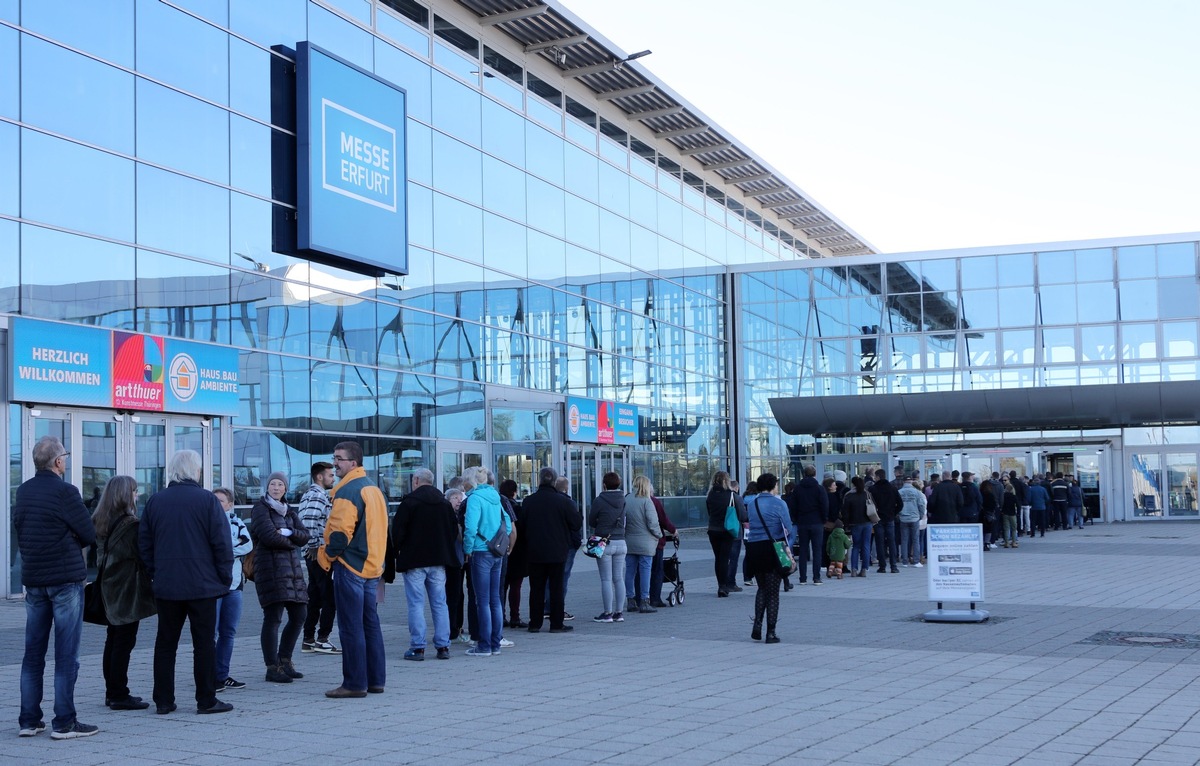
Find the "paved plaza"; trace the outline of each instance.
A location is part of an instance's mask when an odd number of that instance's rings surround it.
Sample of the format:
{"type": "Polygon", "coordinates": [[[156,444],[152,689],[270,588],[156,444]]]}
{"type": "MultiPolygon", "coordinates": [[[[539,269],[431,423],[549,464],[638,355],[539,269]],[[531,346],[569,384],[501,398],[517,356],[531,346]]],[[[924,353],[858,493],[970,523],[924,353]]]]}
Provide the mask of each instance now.
{"type": "MultiPolygon", "coordinates": [[[[16,736],[24,609],[19,601],[0,604],[0,684],[9,691],[2,712],[10,727],[0,762],[39,764],[377,763],[498,764],[550,763],[817,764],[1048,764],[1196,764],[1200,761],[1200,523],[1126,523],[1061,532],[985,555],[987,624],[926,624],[916,618],[927,609],[924,569],[798,587],[782,597],[778,646],[749,641],[754,589],[717,599],[707,538],[689,533],[680,554],[688,597],[684,607],[628,617],[624,624],[595,624],[589,618],[600,611],[596,566],[581,556],[572,579],[567,609],[577,615],[572,635],[507,633],[517,646],[494,658],[468,658],[458,644],[450,661],[403,662],[407,639],[402,588],[392,585],[381,608],[389,654],[387,693],[362,699],[328,700],[321,693],[340,682],[340,658],[296,653],[304,679],[285,686],[264,683],[258,645],[261,610],[249,593],[231,672],[249,688],[221,695],[236,707],[229,715],[197,716],[192,698],[190,645],[182,646],[177,670],[179,711],[169,716],[106,710],[99,668],[104,629],[86,625],[76,697],[80,720],[102,728],[97,737],[63,742],[16,736]]],[[[133,692],[149,699],[155,619],[144,621],[130,674],[133,692]]]]}

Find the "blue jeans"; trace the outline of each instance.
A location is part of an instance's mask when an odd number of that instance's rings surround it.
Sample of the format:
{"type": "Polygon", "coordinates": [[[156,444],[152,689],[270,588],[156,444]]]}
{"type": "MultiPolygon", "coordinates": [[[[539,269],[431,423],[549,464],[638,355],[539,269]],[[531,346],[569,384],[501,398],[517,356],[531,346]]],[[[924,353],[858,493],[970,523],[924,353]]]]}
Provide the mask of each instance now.
{"type": "Polygon", "coordinates": [[[335,562],[332,567],[339,634],[342,643],[343,687],[353,691],[363,691],[373,687],[384,687],[386,680],[386,662],[382,631],[377,610],[377,592],[379,578],[368,579],[358,576],[340,562],[335,562]]]}
{"type": "Polygon", "coordinates": [[[425,604],[427,595],[434,625],[434,645],[437,649],[450,646],[449,613],[446,600],[446,571],[442,566],[411,569],[403,573],[404,584],[408,611],[408,623],[410,635],[410,648],[423,649],[426,645],[426,633],[425,604]]]}
{"type": "Polygon", "coordinates": [[[855,524],[852,530],[851,569],[855,572],[866,569],[870,566],[870,546],[872,523],[855,524]]]}
{"type": "Polygon", "coordinates": [[[921,550],[919,521],[906,522],[900,522],[901,541],[900,556],[901,563],[917,564],[921,556],[921,550]]]}
{"type": "Polygon", "coordinates": [[[487,551],[477,551],[471,554],[471,576],[476,598],[477,621],[479,633],[477,647],[479,651],[500,652],[500,640],[503,636],[503,610],[500,593],[502,557],[495,556],[487,551]]]}
{"type": "MultiPolygon", "coordinates": [[[[626,597],[625,580],[627,549],[626,540],[610,540],[601,558],[597,560],[602,595],[603,613],[618,613],[624,610],[626,597]]],[[[726,533],[726,539],[730,539],[726,533]]]]}
{"type": "Polygon", "coordinates": [[[1068,508],[1068,519],[1067,526],[1083,528],[1082,514],[1083,508],[1079,506],[1072,506],[1068,508]]]}
{"type": "Polygon", "coordinates": [[[626,554],[626,568],[624,577],[626,594],[645,603],[649,602],[650,578],[654,556],[650,556],[634,554],[626,554]],[[639,586],[635,591],[635,577],[639,586]]]}
{"type": "Polygon", "coordinates": [[[219,684],[229,677],[229,668],[233,648],[233,644],[237,631],[242,610],[243,591],[240,589],[231,591],[217,602],[216,653],[216,680],[219,684]]]}
{"type": "Polygon", "coordinates": [[[38,587],[27,587],[25,599],[26,617],[25,650],[21,668],[20,689],[21,696],[19,722],[20,728],[27,728],[43,723],[42,703],[44,668],[51,628],[53,624],[55,639],[54,699],[54,717],[51,724],[53,729],[60,731],[71,728],[77,719],[73,696],[79,665],[79,649],[82,630],[83,582],[38,587]]]}

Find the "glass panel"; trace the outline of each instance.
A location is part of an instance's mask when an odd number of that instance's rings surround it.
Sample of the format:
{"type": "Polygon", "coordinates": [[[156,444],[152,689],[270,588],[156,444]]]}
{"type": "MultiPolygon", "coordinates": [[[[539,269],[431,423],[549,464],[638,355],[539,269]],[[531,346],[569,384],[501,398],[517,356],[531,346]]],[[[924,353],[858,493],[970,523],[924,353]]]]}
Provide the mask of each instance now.
{"type": "Polygon", "coordinates": [[[229,343],[229,268],[160,254],[137,251],[137,306],[137,331],[225,344],[229,343]]]}
{"type": "Polygon", "coordinates": [[[1197,463],[1195,453],[1170,453],[1165,455],[1165,469],[1168,493],[1168,515],[1175,517],[1194,517],[1200,515],[1197,508],[1197,463]]]}
{"type": "Polygon", "coordinates": [[[1123,279],[1120,285],[1120,315],[1122,320],[1152,320],[1158,317],[1157,290],[1158,282],[1151,280],[1141,280],[1127,281],[1123,279]]]}
{"type": "Polygon", "coordinates": [[[134,67],[134,0],[115,0],[99,3],[94,0],[62,0],[62,2],[23,2],[21,23],[25,28],[78,49],[129,68],[134,67]]]}
{"type": "Polygon", "coordinates": [[[1123,281],[1140,278],[1153,278],[1156,274],[1155,248],[1151,245],[1144,246],[1119,247],[1117,253],[1119,279],[1123,281]]]}
{"type": "Polygon", "coordinates": [[[433,120],[435,128],[449,133],[474,146],[479,146],[481,138],[481,97],[476,91],[446,75],[434,71],[433,76],[433,120]]]}
{"type": "Polygon", "coordinates": [[[483,172],[484,182],[483,186],[484,204],[486,208],[519,222],[524,222],[526,218],[526,177],[521,171],[505,163],[484,155],[483,160],[483,172]]]}
{"type": "Polygon", "coordinates": [[[1077,361],[1076,354],[1075,332],[1073,328],[1048,328],[1042,330],[1043,344],[1043,362],[1048,364],[1055,363],[1072,363],[1077,361]]]}
{"type": "Polygon", "coordinates": [[[129,154],[134,151],[134,77],[113,67],[26,35],[21,44],[21,115],[24,122],[67,136],[129,154]]]}
{"type": "Polygon", "coordinates": [[[1075,279],[1075,251],[1060,251],[1040,253],[1037,255],[1038,263],[1038,278],[1040,285],[1073,283],[1075,279]]]}
{"type": "Polygon", "coordinates": [[[1167,358],[1192,357],[1197,356],[1197,330],[1195,322],[1167,322],[1162,324],[1163,338],[1163,356],[1167,358]]]}
{"type": "Polygon", "coordinates": [[[1158,277],[1194,277],[1196,273],[1196,258],[1195,245],[1189,242],[1187,243],[1160,245],[1156,246],[1158,277]]]}
{"type": "Polygon", "coordinates": [[[94,511],[102,491],[109,479],[116,475],[116,463],[117,423],[111,419],[107,421],[81,420],[82,453],[73,454],[73,458],[81,468],[80,491],[90,511],[94,511]]]}
{"type": "Polygon", "coordinates": [[[1111,281],[1107,282],[1077,285],[1078,295],[1077,307],[1079,322],[1115,322],[1117,318],[1117,290],[1114,284],[1111,281]]]}
{"type": "Polygon", "coordinates": [[[134,477],[138,481],[139,495],[138,506],[140,510],[144,509],[146,500],[154,493],[166,487],[166,429],[163,423],[134,423],[135,460],[134,477]]]}
{"type": "Polygon", "coordinates": [[[21,171],[22,214],[25,219],[44,222],[69,229],[125,241],[132,241],[134,232],[134,162],[27,129],[22,131],[21,171]]]}
{"type": "MultiPolygon", "coordinates": [[[[0,167],[16,169],[20,167],[19,150],[19,128],[11,124],[0,122],[0,167]]],[[[10,215],[14,217],[19,215],[20,188],[19,184],[20,176],[19,172],[6,172],[0,179],[0,215],[10,215]]],[[[15,247],[10,250],[0,250],[0,252],[15,252],[15,247]]]]}
{"type": "Polygon", "coordinates": [[[219,263],[229,263],[229,192],[225,189],[139,163],[137,169],[137,241],[141,245],[204,258],[219,263]]]}
{"type": "Polygon", "coordinates": [[[441,191],[476,205],[483,205],[482,180],[482,161],[480,152],[435,130],[433,134],[433,178],[435,187],[441,191]]]}
{"type": "Polygon", "coordinates": [[[1077,281],[1083,282],[1100,281],[1111,281],[1113,277],[1113,253],[1111,247],[1102,249],[1084,250],[1076,250],[1076,269],[1077,281]]]}
{"type": "MultiPolygon", "coordinates": [[[[18,286],[20,273],[19,267],[11,267],[7,269],[0,269],[0,312],[8,312],[15,313],[19,311],[20,303],[18,286]]],[[[19,231],[17,222],[0,219],[0,252],[7,253],[19,253],[19,231]]]]}
{"type": "Polygon", "coordinates": [[[377,31],[382,35],[390,38],[415,51],[426,53],[429,45],[428,37],[408,24],[380,10],[376,18],[377,31]]]}
{"type": "Polygon", "coordinates": [[[443,450],[441,453],[441,483],[443,487],[447,487],[452,480],[462,475],[465,467],[463,461],[463,456],[460,452],[449,450],[443,450]]]}
{"type": "Polygon", "coordinates": [[[229,114],[225,111],[151,82],[139,79],[137,83],[137,148],[139,158],[225,184],[229,182],[229,114]]]}
{"type": "MultiPolygon", "coordinates": [[[[349,61],[357,66],[369,71],[372,65],[373,37],[370,33],[358,27],[352,23],[314,4],[308,4],[309,19],[307,39],[321,47],[349,61]]],[[[298,40],[306,39],[301,36],[298,40]]]]}
{"type": "Polygon", "coordinates": [[[1039,291],[1039,300],[1043,324],[1074,324],[1076,320],[1076,287],[1073,283],[1066,285],[1053,285],[1041,287],[1039,291]]]}
{"type": "MultiPolygon", "coordinates": [[[[488,99],[482,99],[483,149],[488,152],[518,167],[525,167],[526,141],[526,122],[523,116],[488,99]]],[[[530,130],[535,130],[531,125],[530,130]]]]}
{"type": "Polygon", "coordinates": [[[339,433],[375,433],[378,429],[378,404],[376,400],[377,383],[374,369],[359,366],[321,362],[313,363],[311,379],[312,428],[339,433]]]}
{"type": "Polygon", "coordinates": [[[1081,345],[1082,357],[1084,361],[1111,361],[1116,359],[1115,326],[1086,326],[1081,328],[1081,345]]]}
{"type": "Polygon", "coordinates": [[[1001,333],[1003,348],[1003,364],[1010,365],[1030,364],[1034,362],[1034,330],[1020,330],[1018,331],[1006,331],[1001,333]]]}
{"type": "Polygon", "coordinates": [[[1161,456],[1157,454],[1132,454],[1131,459],[1131,486],[1134,503],[1134,516],[1150,516],[1161,517],[1163,514],[1161,468],[1161,456]]]}
{"type": "Polygon", "coordinates": [[[1121,358],[1127,360],[1138,359],[1151,360],[1157,358],[1156,326],[1152,324],[1126,324],[1121,327],[1122,351],[1121,358]]]}
{"type": "Polygon", "coordinates": [[[150,77],[219,104],[227,104],[229,77],[228,35],[218,28],[156,0],[138,0],[136,12],[136,59],[138,71],[150,77]],[[186,55],[182,55],[181,44],[186,40],[186,55]]]}
{"type": "MultiPolygon", "coordinates": [[[[431,120],[431,71],[428,65],[384,42],[375,40],[375,72],[381,77],[407,90],[406,105],[408,117],[427,122],[431,120]]],[[[380,19],[386,15],[381,13],[380,19]]]]}
{"type": "Polygon", "coordinates": [[[1188,318],[1198,316],[1198,304],[1197,285],[1195,277],[1179,277],[1177,278],[1159,278],[1158,283],[1158,296],[1159,318],[1166,319],[1188,318]]]}
{"type": "Polygon", "coordinates": [[[963,292],[963,308],[964,328],[990,328],[997,327],[999,303],[999,293],[993,289],[987,290],[972,290],[963,292]]]}
{"type": "Polygon", "coordinates": [[[24,224],[22,228],[21,269],[21,304],[23,314],[50,319],[60,319],[132,329],[134,301],[134,252],[131,248],[24,224]]]}
{"type": "Polygon", "coordinates": [[[307,39],[306,0],[229,0],[230,29],[266,47],[278,44],[282,41],[298,41],[307,39]]]}

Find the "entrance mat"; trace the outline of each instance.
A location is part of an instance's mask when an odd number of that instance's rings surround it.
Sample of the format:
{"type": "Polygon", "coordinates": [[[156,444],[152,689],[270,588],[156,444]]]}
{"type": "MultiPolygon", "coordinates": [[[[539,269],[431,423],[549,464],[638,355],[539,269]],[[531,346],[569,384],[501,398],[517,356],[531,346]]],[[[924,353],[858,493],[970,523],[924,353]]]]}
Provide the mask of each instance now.
{"type": "MultiPolygon", "coordinates": [[[[992,623],[1005,622],[1014,618],[1013,616],[997,615],[992,612],[986,622],[956,623],[953,624],[972,625],[987,625],[992,623]]],[[[905,617],[899,618],[895,621],[902,622],[914,622],[925,623],[924,612],[910,617],[905,617]]],[[[986,609],[987,605],[979,601],[979,608],[986,609]]],[[[935,623],[926,623],[930,625],[935,623]]],[[[948,623],[939,623],[943,625],[948,623]]]]}
{"type": "Polygon", "coordinates": [[[1114,631],[1102,631],[1077,643],[1111,646],[1161,648],[1171,648],[1200,649],[1200,635],[1190,634],[1114,631]]]}

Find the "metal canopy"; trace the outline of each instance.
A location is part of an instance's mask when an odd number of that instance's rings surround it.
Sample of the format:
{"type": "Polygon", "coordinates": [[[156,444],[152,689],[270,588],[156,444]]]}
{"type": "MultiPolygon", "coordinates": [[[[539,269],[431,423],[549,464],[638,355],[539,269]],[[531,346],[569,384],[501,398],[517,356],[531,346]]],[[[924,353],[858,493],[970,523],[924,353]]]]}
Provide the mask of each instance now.
{"type": "Polygon", "coordinates": [[[990,432],[1004,431],[1131,427],[1169,423],[1200,423],[1200,381],[1159,382],[880,395],[773,398],[769,400],[775,418],[784,432],[794,435],[884,433],[932,431],[990,432]]]}
{"type": "Polygon", "coordinates": [[[459,4],[478,16],[480,25],[504,31],[531,55],[537,55],[561,71],[564,78],[572,78],[590,88],[599,99],[609,101],[681,153],[713,172],[727,184],[737,186],[753,200],[771,204],[762,210],[776,213],[771,222],[817,249],[814,254],[843,255],[876,253],[875,248],[819,205],[795,185],[681,97],[627,59],[626,55],[558,3],[535,0],[456,0],[459,4]],[[790,217],[815,209],[829,221],[819,238],[790,217]],[[794,202],[787,206],[775,206],[772,200],[760,198],[764,186],[781,187],[794,202]]]}

